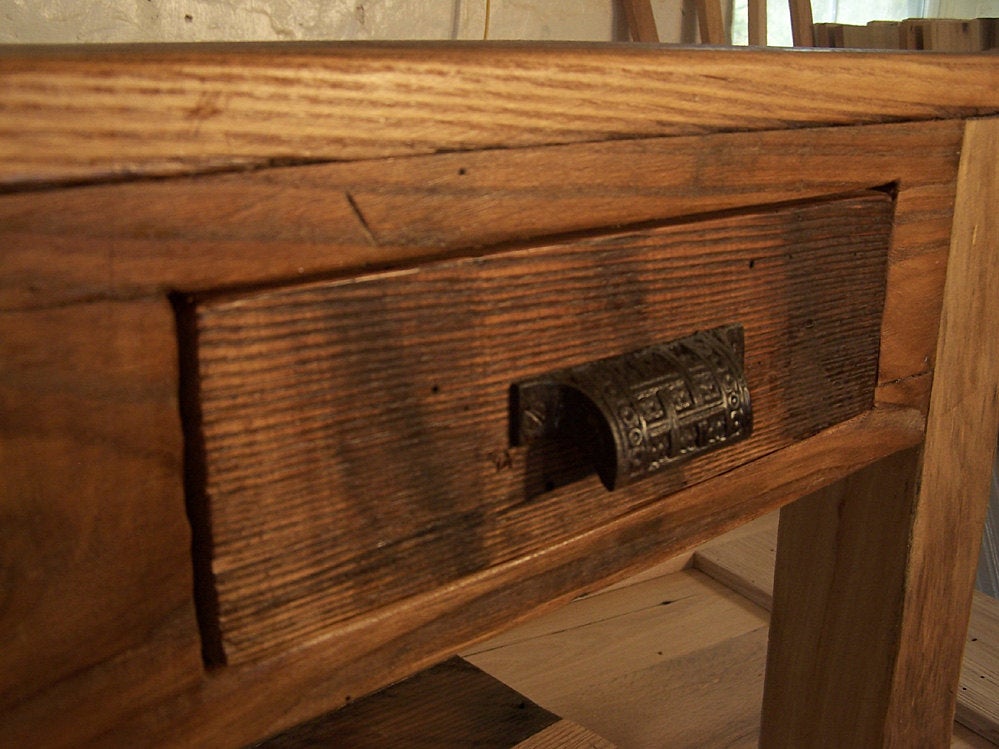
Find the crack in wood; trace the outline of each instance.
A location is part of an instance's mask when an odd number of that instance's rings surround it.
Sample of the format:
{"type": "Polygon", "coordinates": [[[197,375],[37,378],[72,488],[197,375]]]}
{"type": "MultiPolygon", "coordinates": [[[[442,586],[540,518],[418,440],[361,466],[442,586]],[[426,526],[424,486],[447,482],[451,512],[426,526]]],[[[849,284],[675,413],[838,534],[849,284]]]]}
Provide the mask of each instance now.
{"type": "Polygon", "coordinates": [[[363,232],[371,244],[375,246],[380,244],[374,234],[371,227],[368,222],[354,197],[349,191],[345,191],[344,195],[352,211],[356,217],[363,232]]]}

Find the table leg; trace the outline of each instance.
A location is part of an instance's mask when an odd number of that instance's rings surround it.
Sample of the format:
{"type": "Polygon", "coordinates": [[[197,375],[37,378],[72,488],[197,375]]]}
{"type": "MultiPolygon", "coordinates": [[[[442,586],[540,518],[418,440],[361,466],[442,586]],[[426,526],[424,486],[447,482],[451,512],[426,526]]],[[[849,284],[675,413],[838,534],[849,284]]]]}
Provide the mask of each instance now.
{"type": "Polygon", "coordinates": [[[900,453],[782,510],[773,612],[760,744],[767,747],[845,746],[948,746],[988,491],[999,410],[999,186],[999,118],[968,122],[962,154],[933,386],[923,449],[900,453]]]}

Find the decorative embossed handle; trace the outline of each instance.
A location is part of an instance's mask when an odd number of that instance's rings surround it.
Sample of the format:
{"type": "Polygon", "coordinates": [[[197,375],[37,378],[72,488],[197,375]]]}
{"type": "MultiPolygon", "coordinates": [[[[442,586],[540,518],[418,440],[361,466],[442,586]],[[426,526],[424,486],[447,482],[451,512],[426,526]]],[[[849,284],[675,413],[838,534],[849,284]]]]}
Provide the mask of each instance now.
{"type": "Polygon", "coordinates": [[[514,384],[511,390],[511,442],[518,446],[545,439],[566,438],[576,443],[590,458],[603,483],[610,491],[706,452],[748,437],[752,430],[752,412],[749,390],[743,374],[744,338],[742,325],[732,324],[618,356],[552,372],[537,378],[514,384]]]}

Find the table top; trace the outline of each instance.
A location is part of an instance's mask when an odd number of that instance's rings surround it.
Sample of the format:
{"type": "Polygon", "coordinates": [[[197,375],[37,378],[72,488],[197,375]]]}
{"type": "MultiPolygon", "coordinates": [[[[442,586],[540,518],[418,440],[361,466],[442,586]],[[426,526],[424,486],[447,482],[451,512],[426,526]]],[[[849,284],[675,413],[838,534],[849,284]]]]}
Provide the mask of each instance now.
{"type": "Polygon", "coordinates": [[[999,56],[909,52],[876,53],[835,50],[727,49],[620,44],[490,43],[341,43],[0,47],[4,105],[0,130],[0,185],[48,184],[263,167],[271,165],[694,134],[969,117],[999,112],[999,56]]]}

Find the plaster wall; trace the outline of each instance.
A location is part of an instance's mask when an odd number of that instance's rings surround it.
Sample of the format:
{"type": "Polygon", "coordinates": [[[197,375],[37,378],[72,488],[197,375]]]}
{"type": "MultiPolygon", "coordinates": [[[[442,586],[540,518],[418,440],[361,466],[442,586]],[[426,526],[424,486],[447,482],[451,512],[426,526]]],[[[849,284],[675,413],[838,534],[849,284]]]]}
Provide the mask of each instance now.
{"type": "MultiPolygon", "coordinates": [[[[0,43],[83,43],[417,39],[421,40],[480,40],[488,30],[488,39],[570,40],[602,42],[627,39],[627,29],[620,3],[613,0],[575,0],[566,3],[549,0],[437,0],[0,0],[0,43]]],[[[662,41],[680,42],[684,16],[688,35],[693,33],[692,3],[672,0],[652,0],[662,41]]]]}

